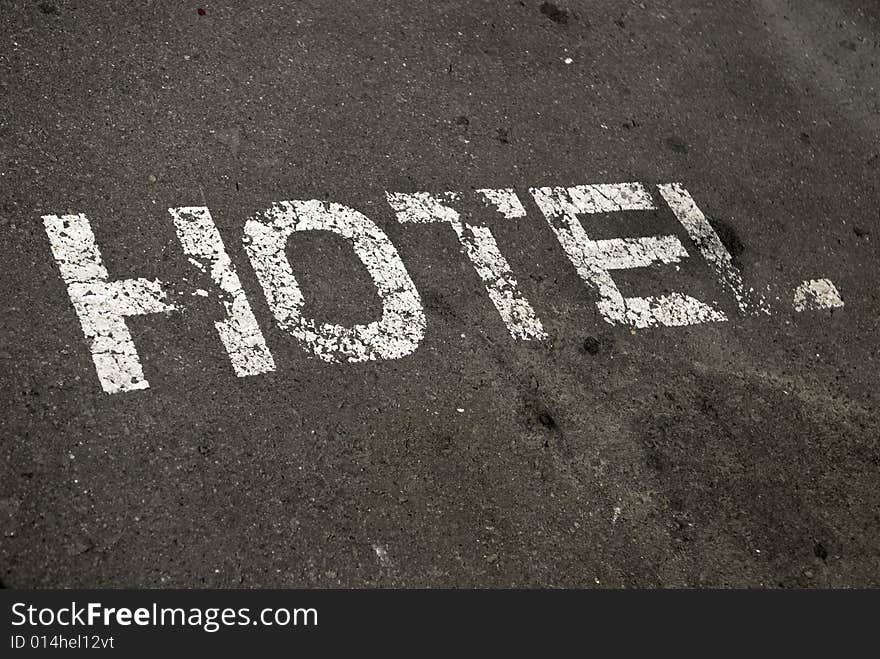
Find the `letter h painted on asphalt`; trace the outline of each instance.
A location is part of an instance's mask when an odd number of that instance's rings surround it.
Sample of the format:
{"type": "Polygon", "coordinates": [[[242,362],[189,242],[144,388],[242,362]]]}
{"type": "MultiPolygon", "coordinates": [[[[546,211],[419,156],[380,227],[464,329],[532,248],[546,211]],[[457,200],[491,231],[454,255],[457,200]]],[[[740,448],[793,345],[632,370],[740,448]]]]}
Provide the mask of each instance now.
{"type": "MultiPolygon", "coordinates": [[[[43,216],[43,221],[54,256],[81,324],[103,390],[109,394],[149,388],[139,357],[125,320],[129,316],[178,311],[178,307],[168,302],[164,284],[158,280],[138,278],[110,281],[88,219],[83,214],[43,216]]],[[[184,251],[199,269],[208,273],[215,284],[225,310],[225,318],[214,323],[237,376],[255,375],[275,370],[274,362],[208,209],[204,207],[169,208],[184,251]]]]}

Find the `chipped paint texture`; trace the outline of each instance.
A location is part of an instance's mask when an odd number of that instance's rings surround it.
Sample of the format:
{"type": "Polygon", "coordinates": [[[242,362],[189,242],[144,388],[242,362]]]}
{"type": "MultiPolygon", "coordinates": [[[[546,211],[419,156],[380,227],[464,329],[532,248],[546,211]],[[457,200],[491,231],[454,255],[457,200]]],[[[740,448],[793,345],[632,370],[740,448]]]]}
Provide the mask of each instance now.
{"type": "Polygon", "coordinates": [[[420,297],[397,251],[384,232],[364,215],[355,210],[338,204],[310,200],[280,202],[249,220],[245,224],[246,249],[278,325],[307,346],[316,355],[326,362],[362,362],[371,360],[400,358],[410,354],[417,348],[424,335],[425,319],[420,297]],[[383,313],[381,319],[367,324],[348,327],[304,318],[302,314],[304,299],[285,251],[287,241],[295,231],[328,230],[347,239],[370,274],[382,301],[383,313]]]}
{"type": "MultiPolygon", "coordinates": [[[[208,208],[204,207],[170,208],[179,239],[185,253],[199,270],[208,274],[219,290],[226,314],[226,319],[215,322],[215,326],[237,376],[242,377],[275,371],[275,364],[261,331],[208,208]]],[[[195,294],[207,296],[208,292],[198,289],[195,294]]]]}
{"type": "MultiPolygon", "coordinates": [[[[543,327],[533,308],[522,293],[507,261],[501,252],[496,240],[488,227],[463,221],[456,210],[446,205],[461,200],[458,194],[449,192],[436,196],[426,192],[406,193],[389,193],[385,194],[401,223],[420,223],[443,222],[450,223],[460,242],[462,250],[471,262],[482,281],[491,300],[513,338],[520,340],[538,340],[546,338],[543,327]]],[[[513,190],[508,189],[496,190],[485,189],[477,191],[506,218],[511,219],[525,216],[525,211],[513,190]]]]}
{"type": "Polygon", "coordinates": [[[796,311],[830,309],[843,307],[844,303],[835,285],[828,279],[822,279],[805,281],[795,290],[793,302],[796,311]]]}
{"type": "Polygon", "coordinates": [[[526,211],[514,190],[510,188],[502,189],[478,189],[476,192],[485,199],[486,202],[493,205],[499,213],[508,219],[522,218],[526,216],[526,211]]]}
{"type": "Polygon", "coordinates": [[[114,393],[145,389],[149,387],[131,335],[125,322],[125,317],[175,310],[174,306],[166,302],[161,282],[141,278],[110,281],[88,220],[83,214],[71,215],[47,215],[42,217],[51,248],[86,338],[101,386],[105,392],[114,393]]]}
{"type": "Polygon", "coordinates": [[[569,258],[583,280],[594,288],[598,294],[597,308],[607,322],[641,328],[655,326],[680,326],[713,321],[723,321],[727,318],[722,312],[690,296],[676,292],[660,296],[642,297],[623,297],[611,275],[612,270],[646,267],[660,263],[667,264],[676,263],[689,255],[678,238],[672,235],[594,240],[589,237],[577,215],[623,211],[655,210],[650,193],[639,183],[624,183],[580,186],[532,188],[531,193],[569,258]]]}
{"type": "Polygon", "coordinates": [[[739,269],[735,267],[730,254],[715,231],[695,203],[689,192],[678,183],[658,185],[659,191],[700,252],[726,287],[732,292],[741,311],[751,315],[758,313],[770,314],[769,306],[763,297],[756,291],[745,287],[739,269]]]}
{"type": "MultiPolygon", "coordinates": [[[[426,322],[420,297],[395,247],[380,228],[358,211],[339,204],[313,200],[280,202],[245,222],[244,245],[278,325],[324,361],[338,363],[401,358],[414,352],[424,337],[426,322]],[[382,318],[367,324],[344,326],[303,317],[304,298],[286,253],[286,245],[294,231],[329,231],[347,240],[371,276],[382,304],[382,318]]],[[[678,291],[647,297],[624,297],[612,276],[613,271],[678,263],[690,255],[675,234],[592,240],[583,225],[581,216],[602,213],[657,210],[650,192],[641,182],[533,188],[529,191],[581,279],[597,292],[597,308],[605,322],[632,327],[682,326],[728,319],[721,310],[678,291]]],[[[54,256],[85,335],[102,389],[110,393],[141,390],[149,387],[126,320],[130,316],[182,310],[167,300],[168,287],[158,280],[139,278],[110,280],[88,220],[83,214],[45,215],[42,219],[54,256]]],[[[513,188],[479,188],[469,192],[479,204],[464,205],[460,193],[385,193],[401,224],[447,223],[451,226],[511,336],[518,340],[546,340],[544,327],[522,292],[487,223],[490,218],[512,220],[527,217],[525,208],[513,188]]],[[[214,281],[211,290],[193,287],[175,294],[200,297],[218,296],[226,315],[214,325],[237,376],[242,377],[275,371],[275,363],[208,208],[197,206],[169,208],[183,250],[191,264],[214,281]]],[[[658,184],[659,193],[724,287],[732,293],[740,310],[748,314],[771,313],[763,295],[747,287],[720,238],[687,191],[678,183],[658,184]]],[[[806,280],[794,290],[792,303],[797,312],[843,307],[844,303],[835,285],[827,278],[806,280]]]]}

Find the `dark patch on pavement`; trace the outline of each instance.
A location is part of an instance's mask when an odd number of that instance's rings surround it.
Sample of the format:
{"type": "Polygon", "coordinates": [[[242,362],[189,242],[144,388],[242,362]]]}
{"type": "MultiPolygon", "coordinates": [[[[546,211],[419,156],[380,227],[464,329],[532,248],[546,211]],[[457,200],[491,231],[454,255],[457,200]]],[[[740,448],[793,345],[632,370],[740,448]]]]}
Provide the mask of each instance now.
{"type": "Polygon", "coordinates": [[[595,337],[590,336],[585,339],[582,345],[583,350],[588,354],[592,355],[596,355],[601,351],[602,347],[602,342],[595,337]]]}
{"type": "Polygon", "coordinates": [[[555,3],[544,1],[540,6],[540,12],[552,21],[558,24],[567,25],[570,16],[568,11],[559,7],[555,3]]]}
{"type": "Polygon", "coordinates": [[[722,243],[730,254],[734,265],[740,269],[744,268],[740,257],[746,252],[746,247],[739,235],[735,227],[723,220],[717,219],[712,219],[708,221],[717,234],[722,243]]]}
{"type": "Polygon", "coordinates": [[[666,138],[665,143],[667,147],[673,151],[678,153],[685,154],[688,152],[688,144],[681,138],[677,136],[673,135],[666,138]]]}
{"type": "Polygon", "coordinates": [[[583,352],[589,355],[594,356],[613,351],[615,344],[614,335],[608,332],[597,335],[587,336],[582,342],[580,347],[583,352]]]}
{"type": "Polygon", "coordinates": [[[548,429],[554,429],[557,427],[556,422],[552,415],[548,412],[545,411],[538,414],[538,420],[542,426],[548,429]]]}

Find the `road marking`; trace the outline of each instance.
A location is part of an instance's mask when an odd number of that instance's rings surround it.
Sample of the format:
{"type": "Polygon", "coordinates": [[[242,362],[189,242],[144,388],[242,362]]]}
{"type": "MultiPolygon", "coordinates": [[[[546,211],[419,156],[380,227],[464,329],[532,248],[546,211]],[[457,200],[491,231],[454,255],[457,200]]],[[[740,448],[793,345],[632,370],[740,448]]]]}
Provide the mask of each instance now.
{"type": "Polygon", "coordinates": [[[796,311],[801,312],[808,310],[830,309],[843,307],[844,303],[835,285],[828,279],[805,280],[794,292],[793,304],[796,311]]]}
{"type": "Polygon", "coordinates": [[[579,214],[608,213],[622,211],[648,211],[656,209],[650,194],[641,183],[623,183],[568,187],[547,187],[530,189],[532,196],[581,278],[598,292],[597,308],[606,322],[641,328],[656,326],[680,326],[728,320],[723,312],[688,295],[676,292],[660,296],[638,297],[624,297],[611,276],[610,270],[637,268],[660,263],[676,263],[689,255],[678,238],[672,235],[598,240],[591,240],[578,217],[579,214]]]}
{"type": "Polygon", "coordinates": [[[245,225],[246,249],[278,326],[299,340],[317,356],[327,362],[361,362],[379,359],[396,359],[411,354],[422,340],[426,323],[420,297],[396,249],[383,231],[367,217],[355,210],[335,203],[324,203],[318,200],[300,201],[283,201],[248,220],[245,225]],[[304,297],[285,253],[287,241],[295,231],[323,230],[336,233],[348,241],[370,274],[382,301],[383,313],[381,319],[365,325],[344,326],[303,318],[304,297]]]}
{"type": "MultiPolygon", "coordinates": [[[[405,193],[389,193],[385,194],[389,203],[396,212],[398,221],[402,223],[421,223],[444,222],[451,224],[465,253],[481,279],[490,298],[512,337],[518,340],[540,340],[546,338],[542,324],[534,310],[523,294],[508,262],[502,254],[493,234],[488,227],[463,221],[458,212],[448,205],[462,199],[457,193],[448,192],[436,197],[427,192],[405,193]]],[[[483,189],[477,191],[486,201],[494,205],[505,218],[512,219],[525,216],[525,210],[512,189],[483,189]]]]}
{"type": "Polygon", "coordinates": [[[733,294],[741,311],[751,315],[759,313],[770,314],[770,309],[763,297],[753,289],[747,289],[744,284],[740,272],[733,264],[732,257],[713,228],[688,192],[678,183],[657,185],[660,193],[705,259],[714,270],[721,281],[733,294]]]}
{"type": "MultiPolygon", "coordinates": [[[[307,350],[328,363],[349,363],[401,358],[414,353],[423,338],[427,322],[419,294],[394,245],[376,224],[353,208],[317,200],[280,202],[246,221],[242,241],[278,327],[302,343],[307,350]],[[346,239],[368,271],[382,303],[382,317],[370,323],[348,327],[302,317],[304,299],[285,250],[292,233],[313,230],[330,231],[346,239]]],[[[728,320],[717,308],[678,291],[651,297],[623,297],[611,275],[612,271],[678,263],[689,256],[683,243],[674,235],[591,239],[579,216],[601,213],[656,210],[651,192],[641,183],[610,184],[531,188],[530,192],[562,248],[583,280],[598,293],[597,308],[605,321],[637,328],[687,325],[728,320]]],[[[126,319],[130,316],[186,310],[167,301],[167,285],[158,280],[135,278],[110,281],[88,219],[82,214],[42,216],[50,247],[82,327],[102,389],[110,394],[149,388],[126,319]]],[[[226,317],[214,324],[236,375],[241,377],[274,371],[275,363],[208,208],[198,206],[169,208],[185,256],[214,282],[214,291],[192,288],[189,297],[219,295],[226,317]]],[[[543,340],[547,336],[542,324],[521,290],[491,231],[478,219],[462,219],[460,193],[385,193],[400,223],[449,223],[514,340],[543,340]]],[[[660,194],[722,284],[732,292],[741,314],[770,314],[765,298],[746,285],[722,242],[686,189],[676,182],[657,186],[660,194]]],[[[842,307],[844,303],[835,285],[828,278],[806,280],[794,291],[793,304],[798,312],[842,307]]],[[[475,189],[474,194],[482,206],[510,221],[526,217],[526,211],[514,189],[475,189]]]]}
{"type": "Polygon", "coordinates": [[[132,337],[125,323],[125,318],[131,316],[172,311],[176,308],[165,301],[166,295],[159,280],[133,279],[110,281],[88,220],[83,214],[58,216],[48,215],[42,217],[52,251],[81,324],[101,386],[106,393],[126,392],[149,388],[149,384],[145,377],[132,337]]]}
{"type": "Polygon", "coordinates": [[[511,188],[493,189],[483,188],[476,190],[477,194],[481,196],[489,203],[495,206],[496,210],[507,219],[516,219],[526,217],[527,213],[515,191],[511,188]]]}
{"type": "MultiPolygon", "coordinates": [[[[215,322],[216,329],[229,357],[236,375],[242,377],[275,371],[275,364],[253,312],[208,208],[204,207],[169,208],[183,251],[200,270],[209,274],[221,293],[221,297],[227,318],[215,322]]],[[[195,294],[205,297],[210,294],[200,288],[195,294]]]]}

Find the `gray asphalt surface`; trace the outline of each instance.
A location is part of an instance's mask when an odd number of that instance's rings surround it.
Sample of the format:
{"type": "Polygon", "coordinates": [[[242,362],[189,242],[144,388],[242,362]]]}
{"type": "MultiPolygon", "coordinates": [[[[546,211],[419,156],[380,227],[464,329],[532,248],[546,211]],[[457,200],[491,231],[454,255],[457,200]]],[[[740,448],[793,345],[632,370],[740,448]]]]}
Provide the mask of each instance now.
{"type": "MultiPolygon", "coordinates": [[[[871,0],[678,2],[539,1],[431,2],[109,2],[0,0],[0,213],[3,273],[0,357],[0,578],[6,587],[661,586],[880,586],[880,447],[878,337],[880,253],[880,4],[871,0]],[[426,307],[427,331],[419,350],[401,360],[352,365],[321,363],[276,327],[240,240],[245,219],[274,202],[289,199],[327,199],[359,209],[386,231],[400,253],[426,307]],[[638,292],[680,289],[726,302],[731,322],[633,331],[608,324],[526,191],[530,186],[681,181],[713,222],[750,284],[775,303],[770,317],[740,317],[703,262],[615,274],[622,288],[638,292]],[[76,316],[49,248],[41,214],[86,213],[112,277],[194,278],[166,208],[186,205],[209,206],[279,367],[273,374],[236,379],[214,329],[219,307],[195,297],[186,315],[150,315],[128,320],[151,387],[144,392],[102,393],[76,316]],[[513,342],[448,225],[398,225],[383,191],[466,190],[515,186],[529,216],[490,225],[550,338],[540,343],[513,342]],[[799,282],[824,277],[836,283],[845,308],[796,313],[790,299],[799,282]]],[[[343,324],[371,321],[381,311],[367,275],[345,242],[319,234],[296,236],[287,249],[314,316],[343,324]]],[[[609,237],[676,230],[668,210],[645,217],[593,218],[593,231],[609,237]]]]}

